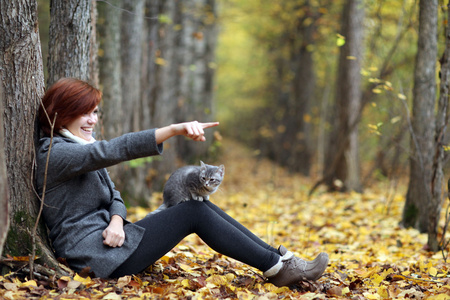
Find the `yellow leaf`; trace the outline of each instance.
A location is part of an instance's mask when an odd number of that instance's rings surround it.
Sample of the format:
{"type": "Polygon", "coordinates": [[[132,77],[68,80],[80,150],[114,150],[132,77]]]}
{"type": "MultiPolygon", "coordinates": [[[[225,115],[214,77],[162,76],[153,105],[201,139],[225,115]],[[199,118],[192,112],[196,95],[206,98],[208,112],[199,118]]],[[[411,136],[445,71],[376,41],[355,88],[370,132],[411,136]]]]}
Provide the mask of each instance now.
{"type": "Polygon", "coordinates": [[[78,281],[85,285],[87,285],[91,283],[92,281],[90,277],[88,277],[84,278],[80,276],[77,273],[74,277],[74,280],[78,281]]]}
{"type": "Polygon", "coordinates": [[[21,285],[24,287],[33,286],[37,287],[37,284],[35,280],[30,280],[25,282],[21,285]]]}
{"type": "Polygon", "coordinates": [[[229,274],[232,275],[233,276],[228,276],[230,275],[228,274],[224,276],[220,275],[213,275],[207,278],[206,281],[206,282],[211,283],[217,286],[224,285],[226,285],[234,279],[234,275],[233,274],[229,274]]]}
{"type": "Polygon", "coordinates": [[[381,296],[381,298],[385,299],[389,298],[389,294],[387,288],[384,286],[380,286],[380,287],[377,292],[379,293],[377,294],[381,296]]]}
{"type": "Polygon", "coordinates": [[[368,293],[363,293],[364,297],[368,298],[366,299],[374,300],[379,299],[379,296],[374,294],[368,293]]]}
{"type": "Polygon", "coordinates": [[[183,281],[182,279],[181,285],[186,288],[190,288],[190,283],[189,279],[184,279],[183,281]]]}
{"type": "Polygon", "coordinates": [[[118,300],[122,299],[121,296],[113,292],[112,292],[108,294],[103,297],[102,299],[109,300],[118,300]]]}
{"type": "Polygon", "coordinates": [[[310,123],[312,118],[309,114],[304,114],[303,117],[304,122],[306,123],[310,123]]]}
{"type": "Polygon", "coordinates": [[[382,282],[384,278],[381,276],[377,274],[374,274],[371,278],[372,282],[375,286],[379,286],[381,282],[382,282]]]}
{"type": "Polygon", "coordinates": [[[399,99],[406,100],[407,99],[405,95],[399,93],[398,95],[397,95],[399,99]]]}
{"type": "Polygon", "coordinates": [[[434,277],[438,276],[437,275],[437,269],[433,267],[430,267],[429,270],[429,274],[434,277]]]}
{"type": "Polygon", "coordinates": [[[155,59],[155,63],[158,65],[165,66],[167,63],[165,59],[158,57],[155,59]]]}
{"type": "Polygon", "coordinates": [[[381,89],[375,88],[371,90],[373,91],[372,92],[376,94],[379,94],[383,91],[381,89]]]}
{"type": "Polygon", "coordinates": [[[181,269],[187,272],[191,271],[192,268],[189,265],[180,263],[179,265],[181,269]]]}
{"type": "Polygon", "coordinates": [[[337,34],[337,38],[336,45],[339,47],[343,46],[345,43],[345,37],[339,34],[337,34]]]}
{"type": "Polygon", "coordinates": [[[120,288],[122,288],[129,284],[131,280],[131,276],[122,276],[124,277],[120,277],[117,282],[117,286],[120,288]]]}

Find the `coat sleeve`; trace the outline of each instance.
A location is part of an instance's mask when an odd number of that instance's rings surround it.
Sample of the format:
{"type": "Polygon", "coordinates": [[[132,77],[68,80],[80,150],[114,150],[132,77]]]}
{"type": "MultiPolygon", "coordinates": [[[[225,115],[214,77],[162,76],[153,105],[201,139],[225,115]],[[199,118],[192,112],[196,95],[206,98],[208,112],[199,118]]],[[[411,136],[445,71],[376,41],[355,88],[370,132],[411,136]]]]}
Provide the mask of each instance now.
{"type": "MultiPolygon", "coordinates": [[[[125,134],[109,141],[97,141],[91,144],[83,145],[73,142],[71,140],[59,137],[53,139],[49,162],[47,185],[52,186],[59,182],[63,182],[79,175],[111,166],[121,162],[143,157],[162,154],[163,148],[163,144],[156,144],[155,133],[155,129],[151,129],[138,132],[125,134]]],[[[38,153],[40,162],[45,161],[50,145],[50,138],[45,138],[41,140],[38,153]]]]}
{"type": "Polygon", "coordinates": [[[114,215],[118,215],[122,217],[122,219],[126,220],[127,214],[127,210],[123,200],[121,197],[120,192],[115,189],[115,185],[108,175],[108,179],[112,187],[113,191],[113,197],[111,205],[109,209],[110,217],[114,215]]]}

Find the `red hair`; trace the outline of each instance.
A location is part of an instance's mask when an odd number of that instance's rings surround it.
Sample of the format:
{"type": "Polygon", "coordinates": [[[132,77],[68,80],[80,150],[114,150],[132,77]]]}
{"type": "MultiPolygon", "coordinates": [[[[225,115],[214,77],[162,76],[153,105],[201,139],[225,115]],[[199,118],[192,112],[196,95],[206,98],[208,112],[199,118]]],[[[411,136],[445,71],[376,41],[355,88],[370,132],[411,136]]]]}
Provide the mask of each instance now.
{"type": "Polygon", "coordinates": [[[57,132],[65,126],[84,114],[92,111],[100,102],[102,95],[101,91],[92,86],[88,82],[73,78],[62,78],[52,85],[46,92],[42,100],[44,108],[40,104],[39,111],[39,121],[41,128],[46,135],[50,135],[51,131],[51,122],[53,122],[56,116],[54,131],[57,132]],[[50,119],[50,123],[46,115],[45,112],[46,110],[50,119]]]}

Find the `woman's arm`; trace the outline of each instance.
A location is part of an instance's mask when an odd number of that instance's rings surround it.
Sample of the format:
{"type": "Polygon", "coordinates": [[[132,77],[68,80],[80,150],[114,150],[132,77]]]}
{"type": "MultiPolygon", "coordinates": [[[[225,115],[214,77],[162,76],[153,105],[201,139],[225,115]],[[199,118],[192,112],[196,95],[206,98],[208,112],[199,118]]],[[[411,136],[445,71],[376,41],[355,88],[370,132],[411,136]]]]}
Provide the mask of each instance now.
{"type": "Polygon", "coordinates": [[[168,139],[177,135],[183,135],[196,141],[205,141],[204,133],[204,129],[217,126],[219,125],[219,122],[201,123],[196,121],[192,121],[194,122],[189,122],[174,124],[164,127],[156,129],[155,133],[156,143],[158,144],[162,143],[168,139]]]}

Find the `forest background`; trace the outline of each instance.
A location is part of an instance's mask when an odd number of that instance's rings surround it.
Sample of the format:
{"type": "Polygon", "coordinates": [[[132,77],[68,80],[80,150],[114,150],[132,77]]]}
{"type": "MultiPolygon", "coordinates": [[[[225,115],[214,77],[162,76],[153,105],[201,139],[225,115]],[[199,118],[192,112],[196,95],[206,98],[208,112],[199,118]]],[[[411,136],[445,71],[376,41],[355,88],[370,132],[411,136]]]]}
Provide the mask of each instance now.
{"type": "Polygon", "coordinates": [[[5,252],[12,255],[28,254],[30,238],[17,238],[28,235],[37,216],[38,206],[29,204],[35,198],[29,183],[32,167],[33,132],[37,105],[45,87],[64,75],[86,79],[103,90],[101,123],[97,129],[97,137],[109,139],[124,133],[193,119],[222,122],[218,131],[208,132],[208,143],[196,144],[180,139],[165,145],[164,160],[147,159],[130,162],[111,169],[111,176],[130,206],[157,206],[151,195],[159,192],[167,176],[178,166],[198,163],[199,159],[217,163],[233,139],[253,150],[253,157],[261,161],[267,158],[292,173],[304,175],[313,198],[314,193],[364,191],[379,182],[387,182],[388,192],[405,189],[405,203],[400,224],[428,233],[428,248],[434,251],[445,248],[446,218],[442,208],[446,198],[445,175],[446,166],[448,84],[447,57],[447,3],[443,1],[384,0],[356,1],[299,0],[281,1],[254,0],[248,1],[214,0],[182,1],[68,1],[63,5],[57,1],[37,1],[38,16],[34,2],[5,1],[1,2],[2,31],[1,58],[4,116],[5,164],[0,179],[9,178],[0,188],[8,191],[10,226],[5,252]],[[14,35],[13,23],[18,22],[24,36],[34,31],[30,44],[43,53],[27,59],[39,71],[26,73],[11,62],[26,56],[20,34],[14,35]]]}

